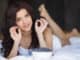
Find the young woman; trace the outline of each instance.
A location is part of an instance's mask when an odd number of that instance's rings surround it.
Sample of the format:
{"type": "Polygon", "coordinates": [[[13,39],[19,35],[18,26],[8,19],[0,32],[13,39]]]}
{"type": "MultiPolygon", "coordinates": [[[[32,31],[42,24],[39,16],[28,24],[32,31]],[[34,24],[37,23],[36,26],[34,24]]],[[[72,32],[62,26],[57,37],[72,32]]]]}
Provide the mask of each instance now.
{"type": "Polygon", "coordinates": [[[42,48],[51,48],[51,39],[52,39],[51,35],[52,35],[50,30],[51,29],[47,28],[48,22],[43,18],[38,19],[40,20],[35,20],[32,10],[31,6],[26,3],[22,1],[18,2],[9,6],[8,7],[8,8],[5,15],[5,26],[3,32],[4,37],[2,45],[3,45],[4,51],[4,56],[9,58],[12,57],[16,56],[16,55],[21,53],[22,52],[24,51],[19,52],[20,47],[23,49],[27,50],[27,49],[42,48]]]}

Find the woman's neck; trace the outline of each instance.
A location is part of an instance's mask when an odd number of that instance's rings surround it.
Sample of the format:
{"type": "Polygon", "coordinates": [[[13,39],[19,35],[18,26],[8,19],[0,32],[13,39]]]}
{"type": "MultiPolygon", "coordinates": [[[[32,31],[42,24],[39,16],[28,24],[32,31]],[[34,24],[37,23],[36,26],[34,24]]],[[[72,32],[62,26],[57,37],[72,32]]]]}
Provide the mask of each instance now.
{"type": "Polygon", "coordinates": [[[33,32],[30,31],[28,32],[22,32],[22,36],[24,37],[28,37],[32,35],[30,34],[33,32]]]}
{"type": "Polygon", "coordinates": [[[31,44],[32,39],[31,32],[32,31],[28,32],[22,32],[22,36],[21,45],[23,48],[29,48],[31,44]]]}

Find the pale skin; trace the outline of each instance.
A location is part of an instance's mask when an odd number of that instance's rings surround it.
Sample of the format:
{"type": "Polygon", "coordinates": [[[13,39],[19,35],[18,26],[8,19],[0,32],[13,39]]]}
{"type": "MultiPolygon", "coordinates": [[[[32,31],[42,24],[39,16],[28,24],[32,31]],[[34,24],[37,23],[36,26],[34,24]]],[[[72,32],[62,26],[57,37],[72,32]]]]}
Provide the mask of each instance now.
{"type": "Polygon", "coordinates": [[[69,39],[70,37],[75,36],[80,36],[80,34],[76,28],[72,29],[72,31],[68,33],[66,33],[62,30],[58,24],[55,23],[57,22],[53,21],[55,20],[51,18],[48,13],[46,9],[45,10],[45,5],[43,4],[41,4],[39,8],[40,14],[40,16],[45,17],[48,22],[51,29],[53,33],[54,34],[58,36],[61,40],[62,46],[69,44],[70,44],[69,39]]]}
{"type": "MultiPolygon", "coordinates": [[[[20,9],[16,14],[16,22],[17,26],[15,26],[11,27],[9,31],[10,31],[10,35],[11,37],[14,41],[14,43],[11,51],[8,57],[9,58],[16,56],[19,48],[19,46],[23,46],[22,47],[27,49],[30,45],[32,39],[31,38],[31,31],[32,23],[33,25],[32,19],[27,10],[25,9],[20,9]],[[16,30],[17,28],[18,32],[17,34],[16,30]]],[[[53,38],[50,38],[51,34],[50,32],[52,32],[48,29],[50,28],[47,28],[48,22],[44,19],[41,18],[40,20],[36,20],[35,25],[35,29],[38,36],[39,41],[41,49],[42,48],[51,48],[51,42],[48,42],[49,39],[51,39],[53,38]],[[45,32],[50,33],[46,35],[45,36],[45,32]],[[38,23],[40,23],[40,26],[38,26],[38,23]]]]}
{"type": "Polygon", "coordinates": [[[48,48],[52,49],[52,42],[53,38],[52,35],[53,35],[51,30],[49,26],[48,29],[47,27],[44,33],[43,32],[45,40],[48,48]]]}

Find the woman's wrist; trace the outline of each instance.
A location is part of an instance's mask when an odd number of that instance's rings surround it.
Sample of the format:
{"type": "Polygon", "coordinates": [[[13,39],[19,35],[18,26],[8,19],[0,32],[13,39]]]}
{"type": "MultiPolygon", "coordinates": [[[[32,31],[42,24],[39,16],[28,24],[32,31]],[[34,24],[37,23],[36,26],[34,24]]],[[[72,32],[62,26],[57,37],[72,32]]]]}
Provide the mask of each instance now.
{"type": "Polygon", "coordinates": [[[14,45],[19,45],[20,43],[17,39],[15,42],[14,40],[14,45]]]}
{"type": "Polygon", "coordinates": [[[43,33],[41,32],[37,32],[37,35],[43,35],[43,33]]]}

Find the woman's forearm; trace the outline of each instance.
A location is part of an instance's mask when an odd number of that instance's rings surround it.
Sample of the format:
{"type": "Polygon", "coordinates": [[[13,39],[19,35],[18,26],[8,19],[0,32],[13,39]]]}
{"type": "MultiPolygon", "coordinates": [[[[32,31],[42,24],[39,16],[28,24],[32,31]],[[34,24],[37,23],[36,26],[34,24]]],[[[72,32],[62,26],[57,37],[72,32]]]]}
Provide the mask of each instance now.
{"type": "Polygon", "coordinates": [[[48,26],[44,32],[44,38],[46,42],[47,46],[47,48],[52,49],[52,39],[53,41],[52,37],[53,35],[51,30],[48,26]]]}
{"type": "Polygon", "coordinates": [[[18,43],[14,42],[14,44],[8,57],[9,58],[17,56],[19,45],[18,43]]]}
{"type": "Polygon", "coordinates": [[[42,33],[38,33],[37,36],[38,34],[39,43],[41,48],[46,48],[47,46],[42,33]]]}

